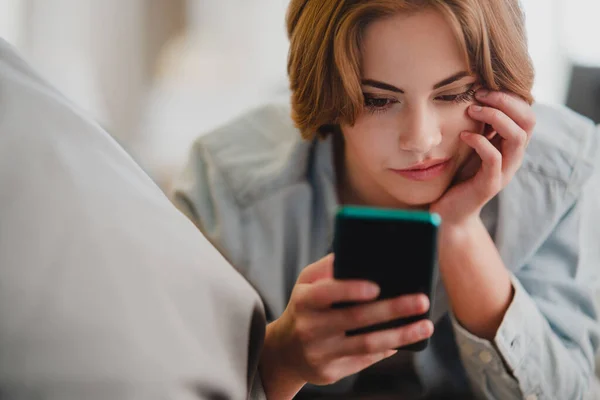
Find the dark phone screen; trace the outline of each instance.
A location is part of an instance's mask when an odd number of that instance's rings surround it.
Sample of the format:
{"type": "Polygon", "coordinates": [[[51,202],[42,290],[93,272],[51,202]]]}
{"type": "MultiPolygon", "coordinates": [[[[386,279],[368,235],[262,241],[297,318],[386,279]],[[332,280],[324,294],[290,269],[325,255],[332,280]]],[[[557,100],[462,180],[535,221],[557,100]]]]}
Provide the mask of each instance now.
{"type": "MultiPolygon", "coordinates": [[[[393,298],[405,294],[423,293],[430,297],[432,303],[432,287],[435,276],[437,232],[437,227],[430,223],[407,220],[337,216],[334,243],[334,275],[336,279],[364,279],[376,282],[381,288],[379,299],[393,298]]],[[[348,334],[357,334],[404,325],[425,318],[426,315],[394,321],[389,323],[350,332],[348,334]]],[[[336,306],[343,307],[352,305],[347,303],[336,306]]]]}

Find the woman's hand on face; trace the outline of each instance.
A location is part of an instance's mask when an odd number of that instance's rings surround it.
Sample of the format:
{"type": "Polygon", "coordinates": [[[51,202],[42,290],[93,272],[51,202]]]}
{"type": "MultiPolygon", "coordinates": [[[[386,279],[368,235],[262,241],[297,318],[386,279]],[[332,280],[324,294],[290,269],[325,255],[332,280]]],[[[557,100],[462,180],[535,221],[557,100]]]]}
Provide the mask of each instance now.
{"type": "Polygon", "coordinates": [[[453,186],[436,202],[431,206],[430,211],[439,213],[446,224],[456,225],[478,216],[484,205],[501,191],[511,180],[521,164],[535,124],[535,115],[530,105],[515,95],[508,93],[481,89],[476,93],[476,97],[483,105],[472,105],[469,109],[469,115],[474,119],[490,126],[496,134],[486,135],[470,132],[461,132],[461,139],[468,145],[474,149],[477,155],[481,159],[479,169],[472,177],[453,186]]]}
{"type": "Polygon", "coordinates": [[[333,256],[330,255],[304,269],[300,275],[294,288],[288,306],[280,318],[268,326],[265,347],[269,352],[277,352],[280,366],[294,374],[297,379],[319,385],[330,384],[359,371],[395,353],[393,349],[420,341],[431,336],[433,332],[433,324],[427,320],[420,321],[407,326],[388,330],[347,337],[344,332],[399,318],[424,314],[429,308],[429,299],[424,295],[408,295],[389,300],[373,302],[379,294],[379,289],[375,284],[365,281],[342,281],[333,279],[333,256]],[[366,303],[343,309],[333,309],[332,305],[340,302],[355,302],[366,303]]]}

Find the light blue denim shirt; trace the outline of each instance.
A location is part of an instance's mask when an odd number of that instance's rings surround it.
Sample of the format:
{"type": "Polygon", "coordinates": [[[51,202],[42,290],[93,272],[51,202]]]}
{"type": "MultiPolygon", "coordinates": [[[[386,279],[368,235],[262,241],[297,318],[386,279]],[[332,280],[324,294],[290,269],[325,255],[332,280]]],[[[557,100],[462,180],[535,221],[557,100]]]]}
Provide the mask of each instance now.
{"type": "MultiPolygon", "coordinates": [[[[591,231],[600,225],[598,201],[591,192],[596,175],[598,131],[590,121],[564,108],[534,105],[538,123],[521,167],[509,185],[483,209],[482,218],[492,237],[506,266],[511,272],[515,295],[494,340],[490,342],[472,335],[454,320],[442,282],[438,281],[432,313],[436,331],[427,350],[412,356],[412,366],[425,393],[467,391],[477,398],[496,399],[558,400],[581,399],[589,394],[590,381],[594,374],[594,356],[600,340],[600,332],[595,304],[596,276],[600,267],[600,237],[591,231]]],[[[289,106],[284,103],[269,105],[253,111],[216,131],[201,137],[194,143],[189,164],[177,184],[175,202],[255,287],[261,295],[272,319],[278,317],[285,308],[296,279],[302,268],[324,256],[330,247],[337,204],[331,140],[303,141],[291,120],[289,106]]],[[[342,382],[337,390],[347,390],[342,382]]]]}

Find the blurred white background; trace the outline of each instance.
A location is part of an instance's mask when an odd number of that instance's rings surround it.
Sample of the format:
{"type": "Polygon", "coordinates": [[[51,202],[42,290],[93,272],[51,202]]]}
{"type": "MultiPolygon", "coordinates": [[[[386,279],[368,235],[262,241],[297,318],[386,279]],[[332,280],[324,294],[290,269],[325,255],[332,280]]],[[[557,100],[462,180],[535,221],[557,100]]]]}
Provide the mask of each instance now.
{"type": "MultiPolygon", "coordinates": [[[[195,137],[273,96],[286,96],[287,84],[285,72],[287,49],[284,21],[287,0],[0,0],[0,36],[16,46],[47,78],[77,104],[102,123],[144,167],[163,188],[168,190],[172,179],[186,160],[188,148],[195,137]]],[[[531,55],[537,72],[534,94],[539,102],[566,103],[573,65],[600,66],[600,0],[521,0],[526,13],[531,55]]]]}

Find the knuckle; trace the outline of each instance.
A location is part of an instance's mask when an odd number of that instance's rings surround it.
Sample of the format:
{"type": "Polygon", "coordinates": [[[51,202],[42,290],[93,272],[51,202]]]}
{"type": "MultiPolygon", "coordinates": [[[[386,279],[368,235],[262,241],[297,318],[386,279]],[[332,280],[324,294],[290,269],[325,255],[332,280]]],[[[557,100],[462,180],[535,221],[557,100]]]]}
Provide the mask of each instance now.
{"type": "Polygon", "coordinates": [[[331,299],[335,299],[335,301],[348,301],[352,296],[352,291],[348,283],[336,281],[337,282],[332,282],[331,286],[327,287],[326,293],[331,299]]]}
{"type": "Polygon", "coordinates": [[[518,146],[524,146],[527,142],[527,133],[525,132],[526,131],[520,130],[518,134],[516,135],[516,139],[515,139],[518,146]]]}
{"type": "Polygon", "coordinates": [[[309,298],[310,292],[308,288],[304,287],[299,287],[297,286],[292,293],[290,301],[290,307],[295,313],[300,312],[307,308],[307,301],[309,298]]]}
{"type": "Polygon", "coordinates": [[[319,379],[322,384],[329,385],[336,383],[340,378],[336,372],[331,369],[327,368],[322,370],[319,373],[319,379]]]}
{"type": "Polygon", "coordinates": [[[317,373],[322,374],[323,372],[322,368],[321,367],[324,361],[324,358],[321,352],[310,350],[305,353],[304,359],[305,357],[305,361],[309,367],[317,371],[317,373]]]}
{"type": "Polygon", "coordinates": [[[354,322],[359,324],[363,322],[366,316],[364,311],[362,307],[358,306],[354,306],[347,309],[348,317],[348,319],[354,322]]]}
{"type": "Polygon", "coordinates": [[[301,296],[296,296],[292,295],[292,297],[289,303],[288,307],[289,311],[295,315],[302,312],[305,307],[304,301],[301,296]]]}
{"type": "Polygon", "coordinates": [[[411,314],[415,312],[417,307],[417,303],[415,299],[401,298],[395,302],[390,305],[390,313],[394,316],[411,314]]]}
{"type": "Polygon", "coordinates": [[[499,106],[506,106],[510,103],[511,99],[509,95],[507,93],[503,92],[498,92],[497,95],[496,101],[499,106]]]}
{"type": "Polygon", "coordinates": [[[310,292],[306,293],[306,298],[305,302],[311,305],[311,309],[317,307],[317,305],[326,304],[329,300],[334,292],[326,286],[322,284],[318,284],[311,288],[310,292]]]}
{"type": "Polygon", "coordinates": [[[372,353],[377,352],[378,345],[381,341],[377,340],[377,336],[373,334],[367,334],[362,338],[360,347],[363,353],[372,353]]]}
{"type": "Polygon", "coordinates": [[[414,324],[414,325],[409,328],[411,329],[406,330],[403,334],[402,340],[406,343],[413,343],[417,341],[419,339],[420,335],[420,324],[414,324]]]}
{"type": "Polygon", "coordinates": [[[489,159],[489,163],[493,166],[491,167],[497,168],[501,167],[502,163],[502,156],[500,152],[496,150],[490,152],[489,159]]]}
{"type": "Polygon", "coordinates": [[[493,121],[497,122],[501,121],[504,114],[499,110],[497,109],[490,109],[490,117],[493,121]]]}
{"type": "Polygon", "coordinates": [[[532,132],[537,122],[536,116],[534,112],[530,109],[526,116],[523,118],[522,125],[523,123],[522,129],[526,132],[528,133],[532,132]]]}
{"type": "Polygon", "coordinates": [[[362,286],[359,284],[352,282],[353,283],[348,283],[343,286],[340,291],[342,296],[346,299],[350,300],[358,298],[361,295],[362,291],[362,286]]]}
{"type": "Polygon", "coordinates": [[[417,328],[415,326],[411,326],[411,327],[404,330],[400,331],[397,337],[400,346],[403,345],[410,344],[416,341],[418,334],[417,328]]]}
{"type": "Polygon", "coordinates": [[[312,341],[314,338],[314,333],[315,331],[310,323],[305,321],[301,320],[296,323],[295,328],[295,334],[302,343],[306,343],[312,341]]]}

